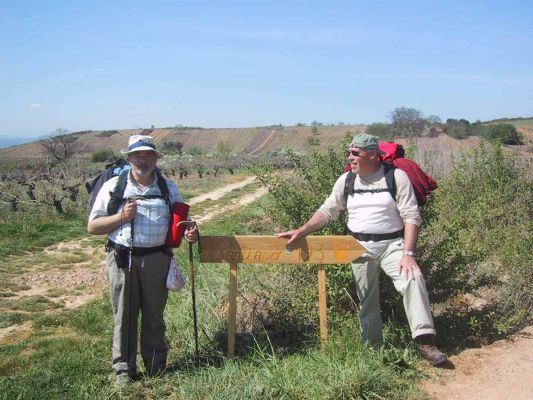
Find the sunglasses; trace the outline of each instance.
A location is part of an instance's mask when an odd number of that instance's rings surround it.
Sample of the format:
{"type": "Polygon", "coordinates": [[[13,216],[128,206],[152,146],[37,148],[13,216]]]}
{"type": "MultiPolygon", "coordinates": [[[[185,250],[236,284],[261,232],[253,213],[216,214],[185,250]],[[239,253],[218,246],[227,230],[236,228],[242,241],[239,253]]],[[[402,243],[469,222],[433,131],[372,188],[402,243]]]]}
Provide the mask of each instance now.
{"type": "Polygon", "coordinates": [[[347,153],[347,157],[349,157],[351,155],[355,157],[357,157],[361,155],[360,151],[352,150],[348,150],[347,153]]]}

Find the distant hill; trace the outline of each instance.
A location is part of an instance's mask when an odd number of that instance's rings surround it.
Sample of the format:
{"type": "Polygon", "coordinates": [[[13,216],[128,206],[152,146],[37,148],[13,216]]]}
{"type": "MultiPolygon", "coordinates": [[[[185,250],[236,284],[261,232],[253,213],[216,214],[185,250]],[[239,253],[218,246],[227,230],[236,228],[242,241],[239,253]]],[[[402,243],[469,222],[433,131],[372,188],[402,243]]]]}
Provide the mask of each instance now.
{"type": "MultiPolygon", "coordinates": [[[[184,151],[194,146],[206,155],[215,153],[219,142],[224,143],[226,148],[231,148],[234,155],[269,155],[286,148],[302,151],[317,149],[338,143],[344,136],[346,132],[359,133],[366,129],[367,125],[303,126],[277,126],[242,128],[218,128],[208,129],[197,127],[185,127],[119,130],[77,132],[69,134],[73,139],[77,149],[82,155],[89,156],[93,151],[102,149],[111,150],[118,154],[123,149],[127,146],[128,137],[133,134],[145,134],[153,136],[160,149],[165,142],[180,142],[183,146],[184,151]]],[[[19,144],[4,142],[0,138],[0,146],[11,146],[6,148],[0,148],[0,156],[27,157],[40,157],[46,155],[38,140],[29,143],[19,144]]],[[[533,118],[503,118],[483,122],[483,124],[490,124],[502,122],[513,124],[524,136],[527,147],[533,143],[533,118]]]]}
{"type": "MultiPolygon", "coordinates": [[[[342,139],[346,131],[354,132],[361,132],[365,129],[366,125],[343,125],[341,126],[317,126],[315,131],[312,126],[293,126],[289,127],[277,126],[246,128],[218,128],[212,129],[180,127],[170,128],[143,129],[77,132],[69,134],[73,139],[78,151],[83,154],[90,155],[94,150],[106,149],[118,152],[126,147],[129,135],[138,134],[145,134],[153,136],[157,145],[161,147],[164,142],[181,142],[185,152],[188,148],[195,147],[205,154],[213,154],[216,150],[217,143],[222,142],[230,148],[234,154],[257,155],[271,154],[284,148],[291,148],[297,150],[306,150],[334,144],[342,139]]],[[[12,146],[6,149],[0,149],[0,154],[8,154],[17,157],[39,157],[45,154],[44,150],[38,140],[30,143],[12,146]]]]}
{"type": "Polygon", "coordinates": [[[36,138],[28,137],[0,137],[0,149],[9,147],[14,146],[19,144],[28,143],[36,140],[34,139],[36,138]]]}

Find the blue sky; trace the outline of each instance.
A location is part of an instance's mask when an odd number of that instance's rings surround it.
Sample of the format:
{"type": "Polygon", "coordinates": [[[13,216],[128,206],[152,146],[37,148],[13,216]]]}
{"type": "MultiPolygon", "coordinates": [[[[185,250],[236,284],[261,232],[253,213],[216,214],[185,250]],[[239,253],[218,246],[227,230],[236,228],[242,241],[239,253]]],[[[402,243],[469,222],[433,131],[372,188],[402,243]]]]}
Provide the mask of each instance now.
{"type": "Polygon", "coordinates": [[[528,1],[448,1],[444,2],[410,1],[151,1],[0,1],[0,136],[41,136],[59,128],[73,131],[175,126],[238,127],[318,121],[325,123],[366,123],[387,121],[389,112],[399,106],[415,107],[427,115],[474,120],[533,115],[533,8],[528,1]]]}

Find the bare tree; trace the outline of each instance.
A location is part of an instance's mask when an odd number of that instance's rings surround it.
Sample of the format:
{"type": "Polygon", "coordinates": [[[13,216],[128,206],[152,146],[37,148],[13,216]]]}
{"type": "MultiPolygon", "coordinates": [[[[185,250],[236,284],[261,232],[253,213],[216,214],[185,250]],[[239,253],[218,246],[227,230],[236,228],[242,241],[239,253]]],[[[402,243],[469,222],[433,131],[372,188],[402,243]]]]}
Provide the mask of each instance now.
{"type": "Polygon", "coordinates": [[[422,112],[413,108],[401,107],[397,107],[391,113],[391,119],[394,131],[405,137],[410,138],[417,136],[421,136],[424,132],[428,124],[428,122],[423,116],[422,112]]]}
{"type": "Polygon", "coordinates": [[[46,150],[47,154],[51,156],[57,162],[63,162],[71,158],[76,152],[78,150],[75,141],[76,143],[77,138],[75,136],[69,135],[67,130],[59,128],[51,132],[50,136],[43,140],[41,142],[42,147],[46,150]]]}

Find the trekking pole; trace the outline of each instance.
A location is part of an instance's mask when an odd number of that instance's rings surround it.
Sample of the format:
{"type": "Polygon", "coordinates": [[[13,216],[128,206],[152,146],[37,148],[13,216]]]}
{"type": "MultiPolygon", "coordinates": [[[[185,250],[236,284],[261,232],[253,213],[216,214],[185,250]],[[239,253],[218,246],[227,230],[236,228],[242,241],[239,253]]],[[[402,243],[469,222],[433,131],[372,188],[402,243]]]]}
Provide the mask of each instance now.
{"type": "Polygon", "coordinates": [[[198,331],[197,316],[196,305],[195,282],[195,272],[193,258],[193,244],[189,242],[189,259],[191,271],[191,285],[192,297],[193,317],[194,329],[195,351],[197,358],[199,354],[198,335],[198,331]]]}
{"type": "Polygon", "coordinates": [[[129,371],[130,345],[131,316],[131,308],[132,278],[133,249],[134,245],[134,218],[130,222],[130,237],[129,260],[128,265],[127,284],[128,288],[127,301],[126,300],[127,306],[128,320],[126,336],[126,340],[127,348],[126,352],[128,369],[129,371]]]}

